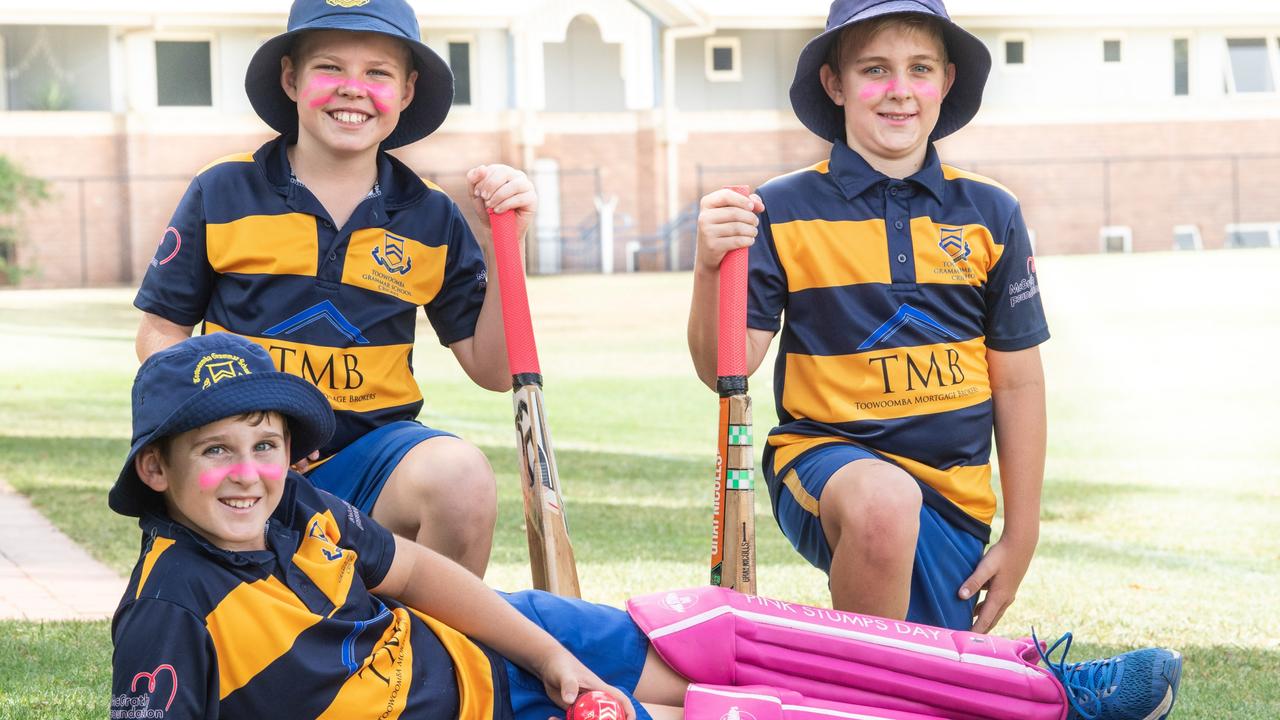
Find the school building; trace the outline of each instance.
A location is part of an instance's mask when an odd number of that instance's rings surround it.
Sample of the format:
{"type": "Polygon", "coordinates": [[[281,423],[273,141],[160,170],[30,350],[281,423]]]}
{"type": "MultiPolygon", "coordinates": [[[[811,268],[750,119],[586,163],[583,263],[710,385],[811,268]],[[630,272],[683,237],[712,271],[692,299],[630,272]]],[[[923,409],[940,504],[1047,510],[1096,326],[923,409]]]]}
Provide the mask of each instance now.
{"type": "MultiPolygon", "coordinates": [[[[503,162],[527,170],[539,188],[542,210],[529,254],[532,272],[656,270],[690,268],[697,198],[722,184],[755,183],[826,157],[830,147],[807,132],[790,112],[788,90],[799,51],[825,24],[827,0],[413,0],[428,44],[450,63],[457,77],[455,107],[442,129],[396,154],[462,200],[465,170],[479,163],[503,162]]],[[[994,60],[982,111],[971,125],[939,144],[944,161],[998,179],[1019,196],[1040,254],[1280,246],[1280,3],[1245,0],[1077,0],[1071,3],[950,0],[952,16],[988,44],[994,60]]],[[[22,272],[0,275],[0,282],[33,288],[137,283],[191,174],[217,156],[254,149],[272,134],[249,108],[243,89],[244,67],[260,42],[284,30],[289,0],[0,0],[0,153],[50,183],[51,199],[0,223],[20,229],[17,243],[0,239],[0,260],[22,272]]],[[[328,0],[350,5],[380,0],[328,0]]]]}

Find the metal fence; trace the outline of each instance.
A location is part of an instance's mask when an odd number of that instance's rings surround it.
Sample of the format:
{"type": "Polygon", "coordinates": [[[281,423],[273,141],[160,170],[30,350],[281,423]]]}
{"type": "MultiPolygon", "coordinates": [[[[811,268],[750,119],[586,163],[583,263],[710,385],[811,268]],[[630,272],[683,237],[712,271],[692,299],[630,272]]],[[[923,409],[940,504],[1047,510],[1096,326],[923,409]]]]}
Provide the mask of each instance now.
{"type": "MultiPolygon", "coordinates": [[[[1268,245],[1280,246],[1280,155],[1183,154],[1179,155],[1035,159],[971,159],[954,162],[956,166],[998,179],[1018,196],[1040,254],[1268,245]]],[[[49,176],[52,199],[21,214],[17,259],[29,274],[21,281],[28,286],[89,286],[132,283],[140,277],[190,177],[170,174],[134,176],[49,176]]],[[[720,165],[698,164],[678,214],[649,233],[635,233],[626,215],[616,218],[611,248],[625,261],[614,270],[687,270],[693,266],[698,198],[717,187],[743,183],[754,186],[795,168],[760,164],[720,165]]],[[[602,234],[596,202],[611,194],[598,166],[558,171],[558,218],[539,227],[526,257],[530,273],[597,272],[601,269],[602,234]]],[[[469,221],[474,221],[464,170],[424,173],[458,202],[469,221]]],[[[542,204],[541,214],[554,212],[551,204],[542,204]]]]}

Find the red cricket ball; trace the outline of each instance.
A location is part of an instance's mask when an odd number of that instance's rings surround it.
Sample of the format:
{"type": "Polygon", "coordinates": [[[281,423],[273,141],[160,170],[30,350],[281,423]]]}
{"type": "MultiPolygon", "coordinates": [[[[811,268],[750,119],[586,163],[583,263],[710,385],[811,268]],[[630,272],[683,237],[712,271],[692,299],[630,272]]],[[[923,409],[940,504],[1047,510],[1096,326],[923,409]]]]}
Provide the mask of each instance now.
{"type": "Polygon", "coordinates": [[[602,691],[592,691],[581,694],[567,712],[566,720],[625,720],[626,715],[622,705],[617,699],[602,691]]]}

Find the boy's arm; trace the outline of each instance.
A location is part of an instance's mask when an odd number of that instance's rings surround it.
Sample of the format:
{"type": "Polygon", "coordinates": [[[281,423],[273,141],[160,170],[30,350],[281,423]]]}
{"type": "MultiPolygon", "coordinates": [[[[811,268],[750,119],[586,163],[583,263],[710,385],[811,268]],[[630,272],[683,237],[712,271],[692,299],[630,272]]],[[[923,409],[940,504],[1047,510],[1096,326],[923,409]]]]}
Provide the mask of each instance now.
{"type": "Polygon", "coordinates": [[[996,447],[999,462],[1004,511],[1004,527],[999,540],[986,553],[971,577],[964,582],[959,593],[962,600],[971,597],[984,586],[987,594],[977,607],[973,632],[989,633],[1015,598],[1017,590],[1027,571],[1038,541],[1040,508],[1045,462],[1047,428],[1044,377],[1038,346],[1013,352],[987,351],[992,389],[996,447]]]}
{"type": "Polygon", "coordinates": [[[389,596],[434,618],[493,649],[506,658],[542,679],[549,697],[567,708],[580,693],[590,690],[602,690],[620,699],[628,709],[628,718],[634,719],[635,714],[624,694],[609,686],[575,658],[553,637],[526,618],[469,571],[441,555],[412,541],[396,535],[394,558],[382,582],[370,592],[389,596]]]}
{"type": "Polygon", "coordinates": [[[195,325],[181,325],[149,312],[143,312],[143,317],[137,332],[135,343],[135,348],[139,361],[143,362],[154,353],[174,345],[191,336],[195,325]]]}
{"type": "Polygon", "coordinates": [[[214,647],[203,622],[184,608],[163,600],[143,598],[127,606],[116,619],[113,631],[112,685],[110,705],[112,717],[150,717],[145,711],[163,711],[155,717],[190,718],[217,718],[219,714],[218,684],[214,647]]]}
{"type": "MultiPolygon", "coordinates": [[[[717,353],[719,266],[728,250],[752,246],[758,234],[759,218],[755,213],[763,211],[763,204],[758,195],[744,196],[733,190],[721,189],[704,196],[701,201],[697,225],[698,229],[694,281],[687,334],[689,348],[698,378],[711,389],[716,389],[716,363],[717,353]]],[[[753,374],[764,358],[775,333],[748,327],[747,338],[747,375],[753,374]]]]}
{"type": "MultiPolygon", "coordinates": [[[[467,173],[473,205],[481,223],[476,236],[484,256],[485,268],[494,268],[492,235],[488,223],[488,208],[496,212],[515,211],[518,236],[523,239],[536,211],[537,199],[533,186],[525,174],[503,164],[475,167],[467,173]]],[[[500,392],[510,390],[512,380],[508,369],[506,347],[502,324],[500,290],[496,271],[487,274],[485,293],[473,336],[450,344],[451,349],[463,369],[474,382],[487,389],[500,392]]]]}

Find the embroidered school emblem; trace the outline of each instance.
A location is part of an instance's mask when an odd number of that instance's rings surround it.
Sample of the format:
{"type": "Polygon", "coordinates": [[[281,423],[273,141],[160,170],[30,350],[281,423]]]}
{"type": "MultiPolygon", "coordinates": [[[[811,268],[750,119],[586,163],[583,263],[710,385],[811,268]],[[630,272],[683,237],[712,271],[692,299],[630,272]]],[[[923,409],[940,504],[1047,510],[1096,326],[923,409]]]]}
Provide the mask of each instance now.
{"type": "Polygon", "coordinates": [[[192,380],[193,384],[200,384],[202,390],[223,380],[241,375],[252,374],[246,362],[239,356],[220,353],[214,353],[205,356],[200,360],[195,369],[192,380]]]}
{"type": "Polygon", "coordinates": [[[407,256],[405,248],[406,239],[388,232],[384,234],[384,239],[381,247],[374,247],[372,251],[373,257],[377,263],[391,273],[403,275],[411,271],[412,263],[411,259],[407,256]]]}
{"type": "Polygon", "coordinates": [[[956,263],[964,261],[971,255],[971,249],[968,243],[963,239],[963,228],[939,227],[941,234],[939,246],[956,263]]]}
{"type": "Polygon", "coordinates": [[[360,7],[368,4],[372,0],[326,0],[326,4],[337,7],[348,8],[360,7]]]}

